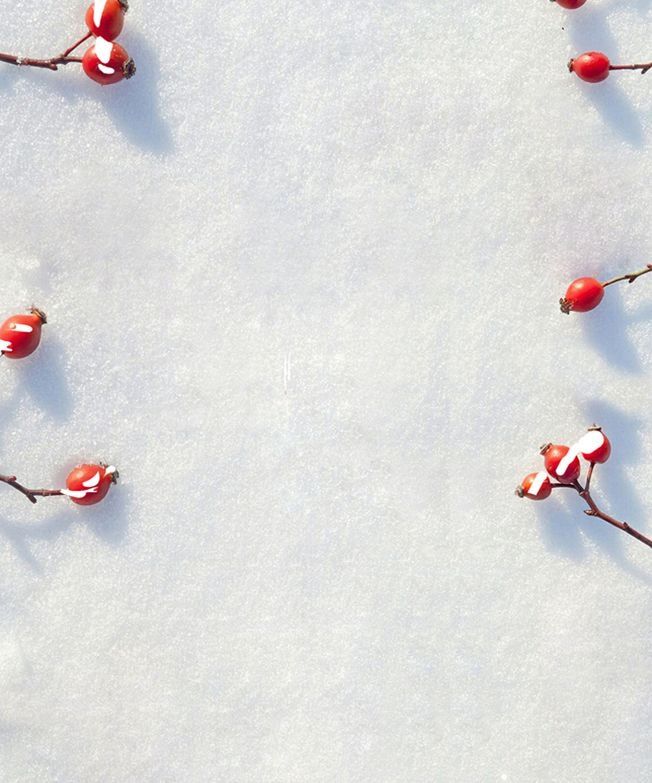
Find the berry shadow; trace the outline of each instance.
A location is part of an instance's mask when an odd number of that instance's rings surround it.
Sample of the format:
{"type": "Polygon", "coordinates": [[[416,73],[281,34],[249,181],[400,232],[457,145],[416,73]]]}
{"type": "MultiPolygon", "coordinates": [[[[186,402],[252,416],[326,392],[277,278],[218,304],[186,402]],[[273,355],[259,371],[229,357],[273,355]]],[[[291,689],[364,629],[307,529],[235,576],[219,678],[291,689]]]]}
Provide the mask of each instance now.
{"type": "Polygon", "coordinates": [[[0,519],[0,533],[12,546],[17,556],[37,574],[43,574],[43,568],[33,549],[34,545],[43,542],[52,543],[67,532],[75,525],[83,525],[102,541],[113,547],[119,547],[126,539],[128,528],[128,509],[131,497],[131,490],[119,483],[100,504],[94,507],[76,507],[66,498],[47,498],[39,501],[38,507],[48,503],[62,503],[68,506],[45,520],[20,524],[0,519]]]}
{"type": "Polygon", "coordinates": [[[63,345],[59,339],[46,334],[43,341],[34,357],[17,368],[19,377],[18,391],[23,390],[32,397],[35,403],[53,418],[59,421],[66,421],[73,412],[73,402],[64,371],[65,359],[65,352],[63,345]]]}
{"type": "MultiPolygon", "coordinates": [[[[630,145],[639,148],[643,146],[645,138],[641,119],[617,80],[624,76],[620,74],[612,74],[607,81],[597,84],[587,84],[576,79],[578,87],[588,102],[592,103],[606,124],[630,145]]],[[[620,61],[620,53],[618,43],[608,24],[609,6],[590,7],[586,5],[577,14],[570,14],[567,26],[574,50],[574,54],[595,50],[604,51],[614,63],[620,61]]],[[[632,54],[629,59],[637,57],[632,54]]]]}
{"type": "Polygon", "coordinates": [[[624,310],[622,300],[621,287],[612,286],[607,291],[604,299],[599,308],[592,312],[582,314],[582,329],[586,342],[601,355],[604,360],[615,368],[632,375],[641,374],[644,369],[637,351],[628,335],[628,326],[633,319],[629,319],[624,310]]]}
{"type": "Polygon", "coordinates": [[[0,63],[0,94],[12,92],[19,80],[26,80],[47,88],[67,102],[74,104],[81,100],[97,102],[115,126],[128,141],[139,148],[161,156],[169,154],[174,148],[173,138],[168,124],[163,117],[158,98],[158,83],[161,74],[160,61],[155,47],[138,33],[131,32],[121,37],[121,41],[136,61],[137,73],[132,79],[108,86],[101,86],[88,78],[77,65],[65,66],[55,73],[27,67],[20,68],[0,63]]]}

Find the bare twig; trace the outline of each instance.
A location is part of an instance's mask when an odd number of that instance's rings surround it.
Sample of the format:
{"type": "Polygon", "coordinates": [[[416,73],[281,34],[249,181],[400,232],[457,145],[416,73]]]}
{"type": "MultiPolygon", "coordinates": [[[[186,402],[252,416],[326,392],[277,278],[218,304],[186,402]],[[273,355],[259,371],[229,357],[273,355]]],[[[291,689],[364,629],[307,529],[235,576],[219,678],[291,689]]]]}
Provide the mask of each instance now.
{"type": "Polygon", "coordinates": [[[60,496],[64,494],[61,490],[41,489],[31,489],[27,488],[18,482],[15,476],[8,476],[0,474],[0,482],[7,484],[20,492],[30,500],[33,504],[37,503],[37,497],[41,497],[60,496]]]}

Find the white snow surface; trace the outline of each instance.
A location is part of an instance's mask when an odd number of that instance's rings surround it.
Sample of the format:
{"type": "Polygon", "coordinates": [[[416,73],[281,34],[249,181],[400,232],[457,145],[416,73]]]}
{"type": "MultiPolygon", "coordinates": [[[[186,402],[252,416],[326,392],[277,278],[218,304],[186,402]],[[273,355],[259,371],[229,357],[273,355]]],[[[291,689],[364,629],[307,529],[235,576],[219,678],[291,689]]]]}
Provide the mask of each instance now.
{"type": "MultiPolygon", "coordinates": [[[[613,441],[613,459],[596,471],[596,497],[613,513],[652,534],[652,280],[614,286],[593,314],[562,316],[556,303],[573,277],[633,272],[651,261],[652,74],[618,73],[601,85],[584,85],[565,70],[568,56],[596,47],[620,62],[651,58],[652,8],[648,0],[592,0],[572,14],[545,0],[490,3],[423,0],[194,0],[180,4],[133,0],[121,41],[139,64],[136,79],[102,89],[72,65],[56,73],[0,65],[0,309],[3,318],[34,303],[50,316],[39,352],[25,362],[0,361],[0,469],[33,486],[61,486],[70,467],[102,458],[121,470],[121,482],[100,507],[81,508],[60,497],[32,505],[11,488],[0,486],[0,777],[4,783],[309,783],[320,781],[635,783],[648,781],[652,732],[652,554],[638,542],[582,514],[580,501],[569,492],[539,504],[513,497],[514,485],[543,464],[537,450],[546,441],[574,443],[594,421],[613,441]]],[[[85,5],[74,0],[0,0],[0,51],[51,56],[82,33],[85,5]]]]}

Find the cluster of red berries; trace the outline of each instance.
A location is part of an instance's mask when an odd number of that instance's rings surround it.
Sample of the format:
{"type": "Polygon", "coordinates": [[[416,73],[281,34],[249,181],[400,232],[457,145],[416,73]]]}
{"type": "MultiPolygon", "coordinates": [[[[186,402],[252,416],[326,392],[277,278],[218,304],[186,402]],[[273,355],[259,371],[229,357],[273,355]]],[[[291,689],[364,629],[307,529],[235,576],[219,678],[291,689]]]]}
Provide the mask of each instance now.
{"type": "Polygon", "coordinates": [[[47,69],[56,71],[60,66],[80,62],[84,71],[91,79],[102,85],[113,84],[122,80],[131,78],[136,72],[135,64],[124,48],[115,42],[123,27],[125,14],[128,9],[128,0],[95,0],[87,10],[85,19],[88,32],[80,39],[58,56],[45,59],[18,56],[13,54],[0,53],[0,61],[12,65],[47,69]],[[93,44],[86,52],[82,58],[70,55],[92,36],[96,38],[93,44]]]}
{"type": "MultiPolygon", "coordinates": [[[[29,490],[18,484],[14,476],[0,476],[0,481],[11,485],[25,494],[32,502],[36,502],[36,496],[64,495],[70,497],[73,502],[79,505],[94,505],[104,499],[113,483],[117,483],[118,473],[115,467],[99,463],[79,465],[69,473],[66,482],[66,488],[61,490],[29,490]]],[[[41,341],[42,326],[47,323],[46,315],[42,310],[32,307],[28,313],[14,315],[6,319],[0,326],[0,355],[13,360],[24,359],[36,351],[41,341]]]]}
{"type": "Polygon", "coordinates": [[[114,42],[124,27],[124,17],[129,8],[127,0],[95,0],[86,12],[86,24],[91,34],[96,37],[96,41],[83,56],[82,66],[86,74],[95,81],[103,85],[112,84],[133,76],[136,70],[134,62],[123,47],[114,42]]]}
{"type": "Polygon", "coordinates": [[[598,427],[592,427],[572,448],[564,445],[548,444],[542,447],[541,453],[544,458],[544,471],[528,474],[523,480],[517,489],[517,495],[533,500],[543,500],[549,497],[554,487],[561,485],[572,485],[579,479],[581,472],[580,456],[592,465],[605,463],[611,455],[611,443],[598,427]]]}
{"type": "MultiPolygon", "coordinates": [[[[591,83],[599,83],[608,78],[610,71],[615,70],[640,70],[643,75],[652,68],[652,62],[640,64],[622,65],[612,65],[608,57],[603,52],[590,51],[570,60],[568,64],[569,71],[576,74],[583,81],[591,83]]],[[[551,0],[566,9],[573,10],[578,9],[584,5],[587,0],[551,0]]]]}

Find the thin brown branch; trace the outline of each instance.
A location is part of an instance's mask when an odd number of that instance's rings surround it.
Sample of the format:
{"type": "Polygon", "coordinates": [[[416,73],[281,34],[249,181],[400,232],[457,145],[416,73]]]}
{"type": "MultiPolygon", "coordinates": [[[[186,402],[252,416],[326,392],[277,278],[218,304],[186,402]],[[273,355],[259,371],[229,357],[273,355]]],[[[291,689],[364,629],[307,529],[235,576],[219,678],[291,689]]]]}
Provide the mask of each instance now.
{"type": "Polygon", "coordinates": [[[82,58],[69,56],[71,52],[78,48],[79,46],[91,37],[91,33],[89,32],[58,56],[42,59],[26,57],[4,53],[0,53],[0,61],[9,64],[17,66],[26,66],[57,71],[60,65],[66,65],[72,63],[78,63],[82,62],[82,58]]]}
{"type": "Polygon", "coordinates": [[[608,70],[640,70],[642,75],[643,75],[652,68],[652,62],[640,64],[622,65],[610,65],[608,70]]]}
{"type": "Polygon", "coordinates": [[[18,482],[15,476],[8,476],[0,474],[0,482],[7,484],[23,494],[26,497],[34,504],[37,503],[37,497],[63,496],[62,490],[42,489],[29,489],[18,482]]]}
{"type": "Polygon", "coordinates": [[[622,281],[627,281],[628,283],[632,283],[640,277],[652,271],[652,264],[648,264],[644,269],[637,272],[623,275],[612,279],[602,284],[604,288],[605,287],[609,286],[622,281]]]}
{"type": "Polygon", "coordinates": [[[591,495],[588,486],[588,479],[587,481],[587,487],[583,489],[579,481],[575,481],[572,486],[587,504],[590,508],[583,513],[589,516],[598,518],[617,528],[640,541],[652,549],[652,540],[647,537],[632,527],[627,522],[622,522],[612,517],[601,510],[597,505],[591,495]]]}

